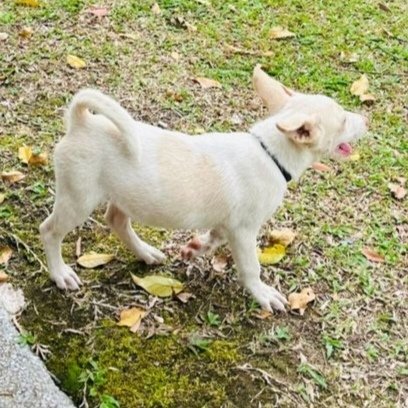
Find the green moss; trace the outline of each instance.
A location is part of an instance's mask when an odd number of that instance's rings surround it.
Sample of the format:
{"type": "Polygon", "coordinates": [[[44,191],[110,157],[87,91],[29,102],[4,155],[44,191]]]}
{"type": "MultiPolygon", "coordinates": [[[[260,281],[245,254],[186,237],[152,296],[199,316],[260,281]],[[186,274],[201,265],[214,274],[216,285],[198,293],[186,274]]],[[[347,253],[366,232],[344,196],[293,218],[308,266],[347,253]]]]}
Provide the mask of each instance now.
{"type": "Polygon", "coordinates": [[[212,342],[206,353],[210,361],[217,363],[232,363],[237,361],[240,358],[237,348],[236,342],[227,341],[223,340],[217,340],[212,342]]]}

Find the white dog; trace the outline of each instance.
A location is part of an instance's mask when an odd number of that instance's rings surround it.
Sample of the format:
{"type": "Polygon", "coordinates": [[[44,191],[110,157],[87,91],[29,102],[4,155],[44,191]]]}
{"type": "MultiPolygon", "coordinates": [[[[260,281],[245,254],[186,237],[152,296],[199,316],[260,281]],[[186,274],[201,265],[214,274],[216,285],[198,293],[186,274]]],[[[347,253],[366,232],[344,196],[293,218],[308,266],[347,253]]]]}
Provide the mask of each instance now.
{"type": "Polygon", "coordinates": [[[249,133],[211,133],[193,137],[177,132],[169,131],[133,120],[129,113],[111,98],[95,90],[85,89],[74,96],[66,116],[67,133],[55,148],[56,199],[53,211],[40,227],[51,277],[60,289],[79,289],[80,280],[72,268],[65,264],[61,255],[61,242],[66,234],[85,221],[99,203],[109,202],[105,217],[109,225],[137,257],[149,264],[160,263],[165,259],[165,255],[139,238],[132,228],[131,220],[152,226],[181,229],[209,229],[207,233],[190,241],[182,251],[184,258],[190,258],[202,254],[228,242],[242,283],[263,308],[283,310],[287,300],[278,291],[262,282],[256,250],[256,237],[260,228],[273,214],[282,202],[289,180],[298,178],[313,162],[326,155],[348,156],[352,150],[349,142],[365,133],[368,121],[361,115],[346,111],[330,98],[320,95],[305,95],[288,89],[267,75],[257,66],[254,71],[254,87],[269,109],[271,116],[253,126],[249,133]]]}

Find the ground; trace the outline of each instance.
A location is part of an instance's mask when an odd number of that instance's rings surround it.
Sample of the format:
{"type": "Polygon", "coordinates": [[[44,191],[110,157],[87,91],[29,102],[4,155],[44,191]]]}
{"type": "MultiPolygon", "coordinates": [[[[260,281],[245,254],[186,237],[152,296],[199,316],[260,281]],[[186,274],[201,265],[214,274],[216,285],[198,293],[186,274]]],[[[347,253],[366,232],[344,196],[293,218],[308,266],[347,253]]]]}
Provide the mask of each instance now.
{"type": "MultiPolygon", "coordinates": [[[[407,326],[407,201],[394,199],[387,185],[408,174],[407,157],[408,14],[405,0],[352,2],[262,1],[158,0],[160,15],[151,1],[103,0],[97,5],[108,8],[108,15],[99,17],[88,12],[93,2],[84,0],[40,0],[40,7],[30,7],[11,1],[0,4],[0,31],[9,35],[0,42],[0,171],[20,170],[28,176],[18,184],[0,184],[5,200],[0,206],[0,244],[12,247],[13,255],[5,270],[14,285],[23,288],[28,304],[19,321],[26,333],[21,338],[38,350],[50,349],[44,360],[58,383],[78,405],[93,407],[244,407],[401,407],[408,403],[407,326]],[[135,226],[147,241],[163,249],[170,257],[163,267],[148,267],[135,260],[104,226],[102,207],[65,239],[64,250],[66,261],[75,265],[75,244],[81,236],[83,253],[93,251],[117,254],[115,260],[102,268],[87,270],[76,267],[85,285],[77,293],[63,293],[50,282],[43,268],[44,257],[37,226],[50,212],[54,197],[53,165],[28,167],[17,158],[18,148],[26,144],[51,155],[55,144],[63,134],[63,110],[73,94],[82,86],[98,87],[121,101],[137,119],[186,132],[245,130],[266,113],[251,89],[251,73],[256,63],[289,86],[303,91],[324,93],[337,99],[346,108],[367,113],[371,122],[370,134],[358,143],[355,160],[338,163],[327,160],[330,171],[308,170],[299,183],[291,183],[285,203],[267,226],[292,229],[298,236],[281,263],[263,269],[263,278],[286,294],[311,285],[318,297],[303,317],[290,313],[259,319],[259,308],[239,285],[231,259],[224,273],[213,272],[209,258],[202,258],[189,265],[180,260],[178,249],[194,232],[156,230],[135,226]],[[183,281],[193,297],[185,304],[174,298],[156,301],[131,282],[130,274],[164,273],[183,281]],[[138,334],[116,325],[120,310],[137,305],[151,308],[138,334]],[[350,84],[366,73],[375,102],[367,106],[350,93],[350,84]],[[297,35],[285,40],[271,40],[270,28],[283,25],[297,35]],[[221,88],[203,89],[192,78],[202,76],[220,81],[221,88]],[[370,262],[361,252],[366,246],[374,249],[386,258],[384,263],[370,262]],[[65,62],[69,53],[86,61],[86,68],[74,69],[65,62]],[[33,30],[28,39],[21,35],[26,26],[33,30]]],[[[260,243],[265,236],[266,226],[261,232],[260,243]]],[[[230,256],[227,247],[220,252],[230,256]]]]}

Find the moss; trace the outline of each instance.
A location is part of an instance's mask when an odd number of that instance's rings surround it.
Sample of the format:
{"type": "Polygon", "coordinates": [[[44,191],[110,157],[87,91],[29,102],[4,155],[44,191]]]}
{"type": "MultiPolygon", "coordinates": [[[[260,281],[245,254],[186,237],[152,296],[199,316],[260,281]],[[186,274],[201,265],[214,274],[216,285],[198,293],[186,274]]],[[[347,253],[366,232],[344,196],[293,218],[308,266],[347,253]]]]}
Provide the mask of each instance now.
{"type": "Polygon", "coordinates": [[[211,362],[222,363],[230,363],[235,362],[239,359],[239,355],[236,342],[227,341],[223,340],[217,340],[212,342],[207,352],[208,357],[211,362]]]}

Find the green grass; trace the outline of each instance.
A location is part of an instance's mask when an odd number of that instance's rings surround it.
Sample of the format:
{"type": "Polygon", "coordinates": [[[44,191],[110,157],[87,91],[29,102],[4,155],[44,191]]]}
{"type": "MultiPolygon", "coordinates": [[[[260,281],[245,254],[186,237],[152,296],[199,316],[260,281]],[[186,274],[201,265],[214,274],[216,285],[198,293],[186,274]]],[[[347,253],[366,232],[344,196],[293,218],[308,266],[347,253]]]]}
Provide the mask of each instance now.
{"type": "Polygon", "coordinates": [[[354,406],[401,407],[407,396],[407,274],[407,200],[397,201],[391,195],[387,184],[408,174],[408,155],[406,90],[408,85],[408,13],[404,0],[388,2],[389,12],[382,9],[377,1],[315,2],[300,0],[209,1],[177,0],[158,1],[161,15],[151,13],[153,1],[105,0],[97,4],[109,7],[109,16],[98,19],[85,11],[95,3],[87,0],[42,0],[39,9],[21,6],[12,1],[0,4],[0,31],[9,35],[0,45],[0,171],[19,170],[28,175],[22,182],[12,185],[0,184],[5,200],[0,206],[0,245],[10,245],[15,253],[6,269],[13,284],[22,288],[29,303],[20,320],[26,332],[51,351],[46,363],[78,406],[84,398],[84,374],[88,385],[85,395],[91,407],[142,407],[204,407],[313,406],[320,407],[354,406]],[[118,99],[139,119],[185,132],[245,130],[266,113],[251,89],[251,73],[257,63],[287,85],[305,92],[321,92],[337,99],[346,108],[367,113],[371,122],[370,134],[358,143],[359,160],[341,163],[327,162],[334,171],[327,173],[307,172],[299,183],[291,185],[283,206],[269,223],[275,228],[292,228],[299,235],[279,265],[264,269],[264,279],[272,284],[278,278],[284,294],[311,285],[318,297],[303,317],[286,314],[259,321],[257,306],[240,287],[233,268],[221,276],[212,274],[209,259],[199,260],[189,276],[172,249],[190,235],[138,227],[142,237],[157,246],[169,245],[170,259],[163,267],[153,268],[138,263],[103,226],[102,207],[83,225],[67,237],[62,251],[70,264],[75,262],[75,241],[82,238],[82,250],[116,253],[118,259],[102,269],[79,271],[85,285],[79,293],[63,294],[52,285],[37,260],[44,260],[37,227],[51,210],[55,191],[52,162],[46,167],[28,168],[17,160],[18,148],[25,144],[49,153],[63,133],[62,110],[79,87],[98,87],[118,99]],[[185,304],[173,299],[157,303],[148,317],[141,333],[135,334],[114,325],[120,309],[149,302],[146,294],[132,285],[129,272],[144,274],[151,272],[168,272],[184,282],[195,296],[185,304]],[[376,100],[372,106],[363,105],[349,93],[350,84],[365,72],[376,100]],[[269,37],[270,27],[281,25],[296,33],[294,38],[276,42],[269,37]],[[192,79],[200,75],[221,81],[222,88],[204,91],[192,79]],[[361,253],[365,246],[373,247],[385,257],[384,264],[372,264],[361,253]],[[66,65],[66,54],[76,54],[88,63],[84,70],[75,70],[66,65]],[[23,25],[33,28],[32,38],[24,39],[18,35],[23,25]],[[234,114],[242,118],[241,125],[233,121],[234,114]]]}

